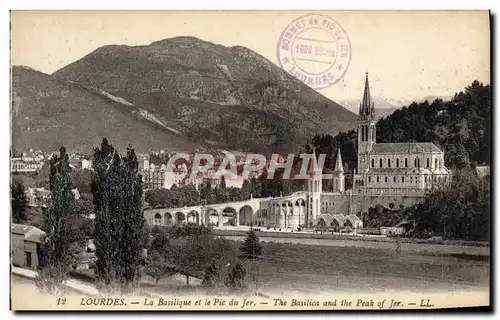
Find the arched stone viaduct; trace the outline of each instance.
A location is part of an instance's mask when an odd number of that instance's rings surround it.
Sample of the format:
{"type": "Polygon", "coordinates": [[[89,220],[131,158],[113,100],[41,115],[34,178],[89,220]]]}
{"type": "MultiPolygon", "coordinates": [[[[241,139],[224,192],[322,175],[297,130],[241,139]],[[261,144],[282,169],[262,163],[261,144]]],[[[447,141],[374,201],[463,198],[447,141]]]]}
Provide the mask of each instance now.
{"type": "Polygon", "coordinates": [[[151,225],[164,225],[168,226],[176,224],[190,223],[194,223],[198,225],[215,226],[220,227],[229,225],[234,226],[273,226],[281,228],[293,228],[298,226],[307,222],[307,195],[302,193],[283,197],[271,198],[254,198],[248,200],[215,204],[176,208],[148,209],[143,212],[147,223],[151,225]]]}

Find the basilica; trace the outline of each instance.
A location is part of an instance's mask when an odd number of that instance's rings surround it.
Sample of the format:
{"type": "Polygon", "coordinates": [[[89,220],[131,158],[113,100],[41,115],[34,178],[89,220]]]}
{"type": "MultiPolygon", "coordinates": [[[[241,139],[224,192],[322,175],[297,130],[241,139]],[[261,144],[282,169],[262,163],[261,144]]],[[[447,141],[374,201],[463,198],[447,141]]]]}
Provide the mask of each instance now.
{"type": "Polygon", "coordinates": [[[376,143],[376,134],[375,107],[371,99],[369,81],[367,72],[363,96],[359,109],[359,114],[357,127],[358,149],[357,169],[354,173],[353,185],[352,189],[344,190],[345,179],[340,152],[339,150],[333,175],[333,192],[322,192],[322,179],[311,176],[308,187],[309,223],[316,226],[319,222],[328,224],[335,220],[335,216],[340,214],[346,217],[355,214],[359,215],[375,205],[380,205],[388,207],[402,207],[409,206],[422,201],[428,189],[435,188],[448,182],[451,174],[444,164],[444,152],[431,142],[419,143],[376,143]]]}
{"type": "MultiPolygon", "coordinates": [[[[230,226],[255,226],[287,231],[320,226],[340,228],[352,228],[357,229],[363,227],[362,216],[372,207],[379,205],[389,208],[402,208],[422,202],[425,198],[428,190],[439,187],[450,180],[450,173],[444,164],[444,153],[434,143],[376,143],[375,105],[371,100],[369,82],[367,73],[362,101],[360,104],[357,128],[358,142],[357,169],[354,173],[352,188],[345,190],[345,175],[340,148],[338,151],[332,178],[333,190],[329,192],[323,190],[322,174],[314,167],[309,170],[307,190],[273,198],[253,198],[243,201],[182,208],[156,209],[145,211],[146,220],[152,224],[167,224],[189,222],[219,227],[230,226]]],[[[317,163],[315,158],[312,163],[317,163]]]]}
{"type": "Polygon", "coordinates": [[[354,178],[354,190],[359,193],[370,193],[374,194],[387,193],[406,193],[417,192],[434,187],[438,184],[446,183],[449,178],[449,172],[444,164],[444,153],[432,142],[418,143],[376,143],[376,134],[375,108],[370,96],[369,82],[367,73],[362,101],[360,105],[357,130],[358,136],[358,153],[357,172],[354,178]]]}

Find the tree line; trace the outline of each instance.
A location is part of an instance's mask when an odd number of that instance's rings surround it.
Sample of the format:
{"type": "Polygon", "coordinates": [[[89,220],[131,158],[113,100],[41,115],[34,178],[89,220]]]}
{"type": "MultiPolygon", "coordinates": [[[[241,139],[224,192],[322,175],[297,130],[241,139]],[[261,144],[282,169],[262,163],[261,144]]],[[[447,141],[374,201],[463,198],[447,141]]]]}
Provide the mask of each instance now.
{"type": "Polygon", "coordinates": [[[305,190],[306,185],[304,180],[283,179],[283,169],[277,169],[273,179],[267,179],[267,170],[265,168],[259,177],[253,177],[244,181],[241,188],[231,186],[231,187],[226,186],[225,178],[222,176],[220,182],[214,187],[211,181],[207,179],[198,189],[193,184],[181,185],[174,185],[169,189],[154,189],[145,191],[145,200],[152,208],[172,208],[188,206],[195,206],[203,203],[208,204],[214,204],[247,200],[251,198],[272,197],[285,196],[297,191],[305,190]]]}
{"type": "Polygon", "coordinates": [[[152,230],[148,246],[148,259],[143,271],[158,284],[161,279],[169,277],[175,274],[184,274],[189,285],[190,277],[195,277],[202,280],[202,285],[207,288],[212,289],[237,291],[245,289],[245,280],[247,273],[241,259],[255,259],[262,254],[259,239],[251,229],[248,234],[246,239],[239,249],[229,240],[211,235],[209,228],[192,224],[168,227],[156,226],[152,230]]]}
{"type": "Polygon", "coordinates": [[[51,192],[50,206],[43,215],[40,227],[46,234],[38,249],[39,263],[39,275],[36,283],[46,290],[53,293],[61,290],[71,268],[78,264],[81,253],[85,251],[86,241],[89,235],[94,239],[97,260],[95,270],[96,282],[101,290],[114,291],[125,293],[134,288],[140,275],[139,268],[144,258],[144,243],[147,238],[142,208],[142,179],[139,174],[137,157],[131,145],[123,156],[104,138],[100,147],[94,150],[94,170],[91,187],[94,217],[93,223],[87,216],[87,209],[82,215],[82,208],[77,205],[72,192],[73,187],[70,175],[71,170],[67,153],[64,147],[60,149],[60,153],[50,160],[49,188],[51,192]],[[83,218],[88,219],[91,225],[88,230],[82,230],[78,222],[83,218]]]}
{"type": "Polygon", "coordinates": [[[409,229],[408,236],[420,238],[424,238],[430,235],[440,235],[445,238],[480,241],[489,241],[490,237],[490,222],[491,206],[490,197],[491,193],[490,186],[491,181],[489,176],[479,177],[473,169],[467,167],[456,171],[450,184],[442,188],[430,192],[423,203],[408,208],[405,212],[406,220],[408,221],[407,228],[409,229]]]}
{"type": "MultiPolygon", "coordinates": [[[[207,288],[223,288],[231,290],[243,290],[246,270],[239,258],[255,258],[261,254],[259,240],[251,230],[247,240],[242,246],[240,255],[232,242],[212,236],[208,228],[189,224],[182,226],[174,226],[169,229],[155,228],[151,230],[146,224],[143,216],[142,193],[142,178],[139,173],[137,157],[133,148],[129,146],[123,156],[104,138],[100,146],[94,150],[94,170],[91,187],[92,203],[95,218],[84,232],[78,222],[83,216],[87,217],[87,211],[79,207],[71,191],[73,189],[68,156],[64,147],[50,161],[49,188],[51,192],[51,201],[49,207],[43,216],[40,228],[46,233],[38,248],[39,265],[38,270],[37,285],[50,293],[60,293],[64,291],[64,281],[68,279],[70,271],[74,269],[85,250],[87,238],[93,238],[95,246],[96,262],[93,268],[95,283],[100,292],[127,294],[137,288],[144,273],[157,280],[178,273],[185,275],[188,283],[190,277],[199,277],[207,288]]],[[[23,196],[19,196],[13,203],[19,208],[23,196]]],[[[21,193],[21,188],[12,190],[21,193]]]]}

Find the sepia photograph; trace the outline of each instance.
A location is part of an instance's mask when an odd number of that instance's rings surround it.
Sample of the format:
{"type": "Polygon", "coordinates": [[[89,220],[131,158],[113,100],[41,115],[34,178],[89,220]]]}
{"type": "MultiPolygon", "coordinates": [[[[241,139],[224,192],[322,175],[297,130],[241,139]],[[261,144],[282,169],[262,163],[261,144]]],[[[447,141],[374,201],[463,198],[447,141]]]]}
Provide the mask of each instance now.
{"type": "Polygon", "coordinates": [[[491,310],[491,151],[492,147],[491,14],[488,10],[384,11],[10,11],[10,257],[10,306],[13,311],[65,310],[222,311],[446,310],[451,309],[491,310]]]}

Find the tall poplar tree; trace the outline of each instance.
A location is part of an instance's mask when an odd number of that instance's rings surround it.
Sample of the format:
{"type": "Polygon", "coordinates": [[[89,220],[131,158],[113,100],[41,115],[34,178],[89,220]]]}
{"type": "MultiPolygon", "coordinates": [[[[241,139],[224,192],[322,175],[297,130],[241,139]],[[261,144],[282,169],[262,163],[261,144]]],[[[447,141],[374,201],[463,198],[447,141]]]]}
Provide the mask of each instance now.
{"type": "Polygon", "coordinates": [[[123,203],[124,207],[122,212],[124,216],[123,223],[124,232],[120,244],[122,256],[122,262],[124,269],[123,279],[126,290],[131,284],[135,284],[140,277],[139,268],[142,262],[141,252],[145,246],[144,239],[144,231],[145,221],[142,208],[142,197],[143,193],[142,186],[142,178],[139,173],[137,157],[133,148],[129,144],[126,156],[123,160],[123,166],[122,171],[123,203]]]}
{"type": "Polygon", "coordinates": [[[71,265],[77,261],[77,256],[79,248],[81,244],[80,232],[75,228],[74,203],[74,198],[71,185],[69,160],[65,148],[61,147],[59,156],[54,156],[50,161],[50,167],[49,186],[51,193],[51,199],[49,208],[42,218],[41,228],[46,234],[40,245],[38,252],[40,273],[37,282],[41,287],[51,293],[55,293],[62,289],[61,285],[66,278],[71,265]]]}
{"type": "Polygon", "coordinates": [[[138,162],[134,150],[129,146],[126,156],[122,158],[114,147],[104,137],[100,148],[94,150],[94,168],[95,172],[92,184],[92,189],[96,218],[95,217],[96,265],[96,275],[99,282],[109,291],[117,290],[126,293],[139,277],[139,266],[141,262],[141,253],[144,247],[144,219],[142,209],[142,180],[138,170],[138,162]]]}

